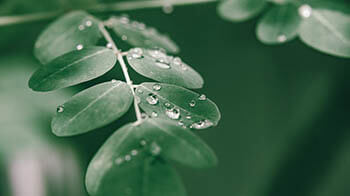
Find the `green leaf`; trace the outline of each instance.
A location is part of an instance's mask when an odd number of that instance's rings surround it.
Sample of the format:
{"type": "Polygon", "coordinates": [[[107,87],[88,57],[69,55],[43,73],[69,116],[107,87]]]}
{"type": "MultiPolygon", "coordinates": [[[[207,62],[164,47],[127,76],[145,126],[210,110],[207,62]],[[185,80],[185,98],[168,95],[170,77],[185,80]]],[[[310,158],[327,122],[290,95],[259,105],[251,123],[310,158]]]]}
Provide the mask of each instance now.
{"type": "Polygon", "coordinates": [[[226,0],[219,4],[218,8],[218,12],[221,17],[227,20],[235,22],[244,21],[252,18],[259,14],[265,7],[267,5],[267,1],[265,0],[226,0]]]}
{"type": "MultiPolygon", "coordinates": [[[[114,133],[99,150],[91,162],[86,175],[86,184],[88,191],[91,195],[104,195],[106,190],[110,191],[107,195],[123,192],[127,187],[131,187],[133,195],[137,196],[144,195],[142,196],[168,195],[174,192],[174,196],[176,192],[182,193],[183,191],[175,191],[175,187],[180,187],[178,180],[165,179],[157,179],[153,183],[161,181],[171,180],[168,184],[174,183],[174,190],[170,192],[149,192],[146,190],[152,190],[150,186],[158,186],[147,181],[150,174],[144,171],[145,163],[149,168],[149,160],[158,161],[163,158],[173,160],[186,165],[199,168],[210,167],[216,165],[217,161],[216,157],[212,151],[201,139],[191,132],[178,126],[172,121],[148,118],[143,120],[140,124],[131,123],[121,128],[114,133]]],[[[160,172],[152,177],[162,176],[160,172]]],[[[157,165],[153,161],[153,166],[157,165]]],[[[153,190],[158,191],[155,187],[153,190]]],[[[154,170],[159,170],[155,167],[154,170]]]]}
{"type": "Polygon", "coordinates": [[[293,39],[297,36],[299,26],[302,18],[298,14],[298,9],[295,5],[291,4],[286,4],[284,5],[276,6],[269,10],[259,22],[256,33],[259,40],[267,44],[277,44],[284,43],[293,39]]]}
{"type": "Polygon", "coordinates": [[[96,44],[99,39],[100,39],[101,35],[98,25],[99,21],[92,16],[82,11],[75,11],[63,16],[49,26],[39,37],[35,44],[34,53],[37,58],[44,64],[48,63],[55,58],[78,48],[91,46],[96,44]]]}
{"type": "Polygon", "coordinates": [[[193,69],[185,63],[178,57],[169,56],[160,50],[143,49],[139,48],[134,48],[129,51],[127,57],[129,63],[134,70],[140,74],[144,76],[155,80],[161,82],[179,85],[189,88],[201,88],[204,82],[202,77],[193,69]]]}
{"type": "Polygon", "coordinates": [[[166,119],[172,119],[177,121],[179,125],[196,129],[203,129],[217,125],[221,116],[218,107],[204,95],[199,95],[199,94],[178,86],[168,84],[148,83],[143,83],[136,88],[136,95],[140,97],[140,106],[145,112],[151,116],[166,119]]]}
{"type": "Polygon", "coordinates": [[[318,8],[314,8],[313,7],[311,17],[305,18],[301,25],[299,34],[302,41],[313,48],[320,51],[333,55],[341,57],[350,57],[350,12],[344,12],[333,9],[318,8]]]}
{"type": "Polygon", "coordinates": [[[29,81],[29,85],[33,90],[38,91],[50,91],[74,85],[96,78],[102,75],[111,69],[115,65],[116,61],[116,56],[112,50],[102,47],[95,47],[91,48],[87,48],[79,51],[73,51],[69,53],[63,55],[55,59],[50,63],[39,68],[32,76],[29,81]]]}
{"type": "Polygon", "coordinates": [[[107,25],[113,28],[114,32],[131,45],[136,47],[149,48],[162,48],[169,52],[174,53],[178,53],[179,49],[177,45],[167,36],[159,33],[156,29],[152,27],[148,27],[144,24],[136,21],[132,21],[127,17],[124,16],[120,17],[113,17],[108,20],[107,25]]]}
{"type": "Polygon", "coordinates": [[[130,88],[126,83],[119,81],[111,81],[94,86],[79,93],[70,100],[57,108],[57,112],[52,121],[52,129],[55,134],[59,136],[69,136],[84,133],[106,125],[118,119],[127,112],[133,100],[133,96],[130,88]]]}

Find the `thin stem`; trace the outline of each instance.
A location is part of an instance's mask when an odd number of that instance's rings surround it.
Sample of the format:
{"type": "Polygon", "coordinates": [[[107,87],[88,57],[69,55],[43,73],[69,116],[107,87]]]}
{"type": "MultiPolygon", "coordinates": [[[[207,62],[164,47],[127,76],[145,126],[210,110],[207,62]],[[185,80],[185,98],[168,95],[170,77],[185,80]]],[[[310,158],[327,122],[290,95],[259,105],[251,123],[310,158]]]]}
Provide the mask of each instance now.
{"type": "Polygon", "coordinates": [[[128,69],[123,58],[123,53],[119,50],[117,46],[111,37],[109,33],[106,29],[103,23],[100,23],[99,26],[100,30],[102,33],[107,42],[111,44],[112,48],[112,49],[115,53],[120,64],[125,78],[126,82],[129,86],[131,89],[132,93],[134,97],[134,106],[137,119],[137,122],[140,122],[142,119],[141,112],[137,102],[139,102],[138,101],[135,95],[134,87],[129,75],[128,70],[128,69]]]}
{"type": "MultiPolygon", "coordinates": [[[[215,2],[219,0],[141,0],[133,0],[135,1],[123,2],[112,3],[106,4],[99,4],[87,7],[80,8],[96,13],[102,12],[123,11],[142,9],[151,8],[157,8],[162,7],[165,5],[180,6],[193,4],[197,4],[215,2]]],[[[0,27],[3,26],[22,23],[39,21],[52,19],[64,13],[64,10],[57,10],[59,11],[45,12],[41,12],[32,14],[28,14],[9,16],[0,16],[0,27]]]]}

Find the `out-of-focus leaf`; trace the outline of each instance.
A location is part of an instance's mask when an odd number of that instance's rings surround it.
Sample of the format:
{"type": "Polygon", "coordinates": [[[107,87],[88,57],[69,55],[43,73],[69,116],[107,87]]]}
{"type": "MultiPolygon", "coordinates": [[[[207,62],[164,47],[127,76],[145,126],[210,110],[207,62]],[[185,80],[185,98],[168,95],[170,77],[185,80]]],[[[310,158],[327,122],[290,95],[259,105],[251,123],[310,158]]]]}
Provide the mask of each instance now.
{"type": "Polygon", "coordinates": [[[136,47],[149,48],[162,48],[169,52],[173,53],[177,53],[179,50],[178,46],[167,36],[159,33],[155,28],[148,27],[144,24],[136,21],[132,21],[127,17],[123,16],[121,17],[112,17],[107,23],[112,29],[113,27],[114,32],[118,35],[124,40],[130,44],[136,47]]]}
{"type": "Polygon", "coordinates": [[[204,82],[202,77],[193,69],[182,61],[179,57],[175,57],[169,56],[160,50],[143,49],[139,48],[134,48],[129,51],[127,57],[128,62],[135,71],[144,76],[155,80],[161,82],[183,86],[189,88],[201,88],[204,82]]]}
{"type": "Polygon", "coordinates": [[[93,45],[95,45],[101,36],[98,24],[100,22],[92,16],[82,11],[75,11],[63,16],[49,26],[39,37],[35,44],[34,53],[37,58],[44,64],[45,64],[57,57],[62,55],[73,50],[79,49],[93,45]]]}
{"type": "Polygon", "coordinates": [[[342,10],[319,8],[313,8],[310,17],[304,19],[301,25],[299,34],[302,41],[313,48],[320,51],[333,55],[341,57],[350,57],[350,12],[340,11],[342,10]]]}
{"type": "Polygon", "coordinates": [[[204,95],[200,95],[194,92],[178,86],[168,84],[148,83],[143,83],[136,88],[136,95],[140,97],[140,106],[148,115],[155,117],[175,120],[181,126],[197,129],[204,129],[216,125],[220,119],[220,113],[218,107],[204,95]]]}
{"type": "Polygon", "coordinates": [[[301,17],[298,14],[298,10],[296,6],[292,4],[286,4],[284,5],[276,6],[269,10],[267,14],[261,19],[257,27],[256,31],[258,39],[264,43],[269,44],[277,44],[286,42],[291,40],[297,36],[299,25],[301,21],[301,17]]]}
{"type": "Polygon", "coordinates": [[[58,107],[56,116],[52,119],[52,129],[55,134],[59,136],[69,136],[84,133],[103,126],[119,118],[127,112],[133,100],[131,89],[126,83],[119,81],[113,81],[100,84],[83,91],[75,96],[69,101],[58,107]]]}
{"type": "Polygon", "coordinates": [[[73,51],[63,55],[55,59],[50,63],[39,68],[32,76],[29,81],[29,85],[33,90],[38,91],[50,91],[74,85],[96,78],[102,75],[111,69],[115,65],[116,61],[116,56],[112,50],[102,47],[93,47],[77,51],[73,51]]]}
{"type": "Polygon", "coordinates": [[[265,7],[268,1],[264,0],[226,0],[219,4],[218,8],[218,12],[221,17],[227,20],[233,21],[235,22],[244,21],[252,18],[261,12],[265,7]]]}

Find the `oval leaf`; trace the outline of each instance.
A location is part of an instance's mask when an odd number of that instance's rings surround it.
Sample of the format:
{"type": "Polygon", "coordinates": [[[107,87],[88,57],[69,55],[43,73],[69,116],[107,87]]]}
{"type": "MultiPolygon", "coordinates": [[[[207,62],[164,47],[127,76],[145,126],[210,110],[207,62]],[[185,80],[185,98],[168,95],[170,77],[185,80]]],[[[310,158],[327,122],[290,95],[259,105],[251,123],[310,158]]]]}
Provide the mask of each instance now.
{"type": "Polygon", "coordinates": [[[102,75],[111,69],[115,65],[116,61],[116,56],[112,50],[102,47],[92,47],[94,48],[89,48],[78,51],[74,51],[61,56],[57,58],[48,64],[43,66],[36,71],[32,76],[29,81],[29,85],[33,90],[38,91],[50,91],[74,85],[96,78],[102,75]]]}
{"type": "Polygon", "coordinates": [[[133,96],[130,88],[126,83],[119,81],[111,81],[113,82],[108,82],[97,85],[83,91],[74,96],[71,100],[58,107],[56,115],[52,121],[52,129],[55,134],[59,136],[69,136],[84,133],[108,124],[117,119],[127,112],[133,100],[133,96]]]}
{"type": "Polygon", "coordinates": [[[129,51],[127,57],[129,63],[134,70],[140,74],[144,76],[155,80],[161,82],[179,85],[189,88],[201,88],[204,82],[202,77],[193,69],[185,63],[178,57],[169,56],[160,50],[143,49],[139,48],[134,48],[129,51]]]}
{"type": "Polygon", "coordinates": [[[142,23],[136,21],[132,21],[127,17],[124,16],[120,17],[114,17],[110,19],[107,23],[108,26],[112,27],[115,33],[131,45],[136,47],[149,48],[162,48],[169,52],[173,53],[177,53],[179,50],[178,46],[167,36],[159,33],[155,28],[150,27],[146,27],[146,25],[142,23]]]}
{"type": "Polygon", "coordinates": [[[226,0],[219,4],[218,8],[218,12],[221,17],[228,20],[236,22],[243,21],[247,20],[252,18],[261,12],[265,7],[268,1],[264,0],[226,0]]]}
{"type": "Polygon", "coordinates": [[[315,49],[329,54],[341,57],[350,57],[350,15],[348,11],[348,13],[335,10],[318,8],[313,8],[311,16],[305,19],[302,23],[299,34],[302,41],[315,49]]]}
{"type": "Polygon", "coordinates": [[[55,58],[73,50],[80,49],[80,48],[95,45],[100,38],[101,34],[98,25],[99,21],[92,16],[82,11],[75,11],[63,16],[49,26],[39,37],[35,44],[34,52],[35,56],[39,59],[41,63],[45,64],[49,62],[55,58]]]}
{"type": "Polygon", "coordinates": [[[256,31],[258,39],[264,43],[269,44],[277,44],[286,42],[291,40],[297,36],[299,26],[302,18],[298,15],[298,11],[297,7],[292,4],[286,4],[284,5],[276,6],[271,9],[260,21],[257,27],[257,31],[256,31]]]}
{"type": "Polygon", "coordinates": [[[140,97],[140,107],[150,116],[168,119],[172,119],[178,121],[178,124],[182,126],[197,129],[203,129],[217,125],[220,119],[220,113],[218,107],[204,95],[199,95],[199,94],[178,86],[168,84],[148,83],[143,83],[136,88],[136,95],[140,97]]]}

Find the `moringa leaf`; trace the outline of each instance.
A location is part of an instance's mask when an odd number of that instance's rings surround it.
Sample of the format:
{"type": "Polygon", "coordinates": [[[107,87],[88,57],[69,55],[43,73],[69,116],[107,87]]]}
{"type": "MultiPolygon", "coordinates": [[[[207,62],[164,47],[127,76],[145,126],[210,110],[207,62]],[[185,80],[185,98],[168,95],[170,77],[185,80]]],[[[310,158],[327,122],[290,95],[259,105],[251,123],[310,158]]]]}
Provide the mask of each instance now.
{"type": "Polygon", "coordinates": [[[100,38],[101,34],[98,25],[99,21],[92,16],[85,12],[81,11],[75,11],[63,16],[49,26],[39,37],[35,44],[34,52],[35,56],[39,59],[41,63],[45,64],[49,62],[57,57],[62,55],[73,50],[80,49],[80,48],[95,45],[100,38]]]}
{"type": "Polygon", "coordinates": [[[136,95],[140,97],[140,107],[150,116],[159,118],[176,120],[179,125],[196,129],[204,129],[216,125],[220,119],[220,113],[218,107],[204,95],[199,95],[199,94],[178,86],[168,84],[148,83],[143,83],[136,88],[136,95]]]}
{"type": "Polygon", "coordinates": [[[218,8],[218,14],[223,18],[227,20],[236,22],[243,21],[250,19],[254,17],[260,13],[265,7],[267,5],[267,1],[265,0],[224,0],[223,2],[219,4],[218,8]]]}
{"type": "Polygon", "coordinates": [[[73,51],[69,53],[63,55],[55,59],[50,63],[39,68],[32,76],[29,81],[29,85],[33,90],[38,91],[50,91],[74,85],[96,78],[102,75],[111,69],[115,65],[116,61],[116,56],[112,50],[102,47],[94,47],[90,48],[87,48],[80,51],[73,51]]]}
{"type": "Polygon", "coordinates": [[[333,55],[341,57],[350,57],[350,12],[344,12],[333,9],[313,8],[310,17],[304,19],[301,25],[299,34],[302,41],[306,44],[317,50],[333,55]]]}
{"type": "Polygon", "coordinates": [[[110,18],[108,22],[107,21],[108,26],[112,27],[115,33],[131,45],[135,47],[150,48],[162,48],[169,52],[174,53],[178,53],[179,49],[177,45],[167,36],[159,33],[155,28],[150,27],[146,27],[146,25],[142,23],[136,21],[132,21],[127,17],[123,16],[121,17],[114,17],[110,18]]]}
{"type": "Polygon", "coordinates": [[[133,97],[131,89],[126,83],[119,81],[111,81],[94,86],[79,93],[63,105],[58,107],[56,115],[52,121],[52,129],[55,134],[59,136],[69,136],[84,133],[103,126],[119,118],[127,112],[133,100],[133,97]]]}
{"type": "Polygon", "coordinates": [[[284,4],[282,5],[273,7],[271,10],[269,10],[259,22],[256,32],[258,39],[262,42],[268,44],[277,44],[284,43],[293,39],[297,36],[299,26],[302,18],[298,14],[298,9],[295,5],[291,4],[284,4]]]}
{"type": "Polygon", "coordinates": [[[134,48],[129,51],[127,57],[128,62],[135,71],[144,76],[155,80],[161,82],[183,86],[189,88],[201,88],[204,82],[202,77],[193,69],[182,61],[179,57],[175,57],[169,56],[160,50],[143,49],[139,48],[134,48]]]}

